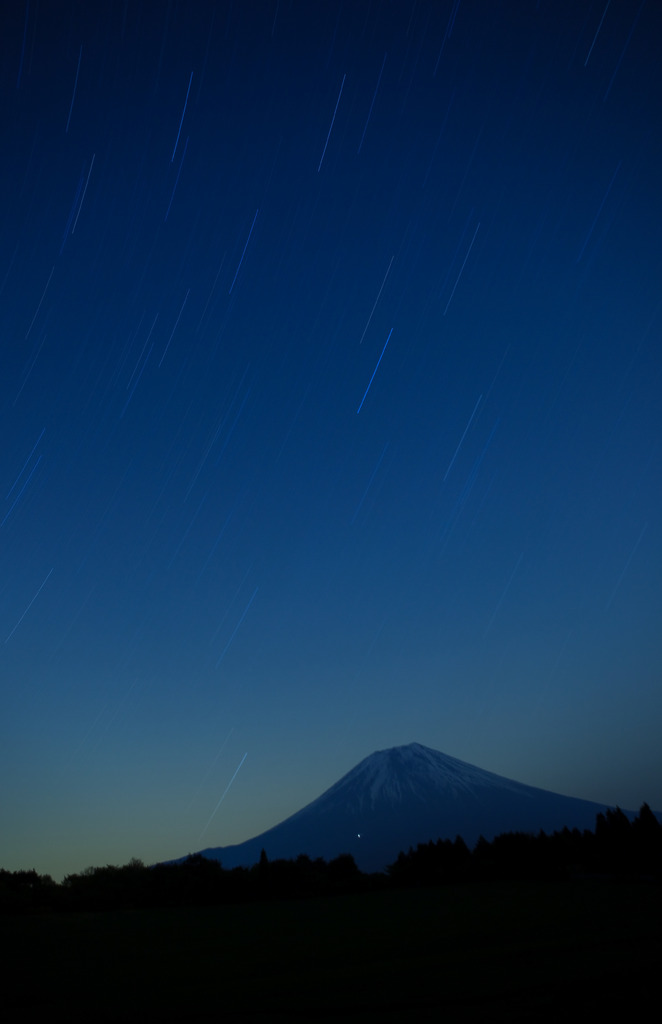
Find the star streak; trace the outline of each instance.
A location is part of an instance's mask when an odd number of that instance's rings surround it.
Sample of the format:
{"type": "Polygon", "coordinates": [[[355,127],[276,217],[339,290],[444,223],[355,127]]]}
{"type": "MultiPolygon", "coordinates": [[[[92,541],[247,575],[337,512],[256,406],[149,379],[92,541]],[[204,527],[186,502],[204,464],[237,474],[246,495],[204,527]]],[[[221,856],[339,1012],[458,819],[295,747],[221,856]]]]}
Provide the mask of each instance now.
{"type": "Polygon", "coordinates": [[[362,407],[376,373],[381,361],[393,331],[393,328],[391,328],[385,344],[370,380],[357,411],[357,416],[360,412],[362,407]]]}
{"type": "Polygon", "coordinates": [[[245,752],[231,779],[218,802],[207,823],[201,833],[200,840],[201,841],[208,829],[211,823],[227,794],[247,756],[247,752],[245,752]]]}

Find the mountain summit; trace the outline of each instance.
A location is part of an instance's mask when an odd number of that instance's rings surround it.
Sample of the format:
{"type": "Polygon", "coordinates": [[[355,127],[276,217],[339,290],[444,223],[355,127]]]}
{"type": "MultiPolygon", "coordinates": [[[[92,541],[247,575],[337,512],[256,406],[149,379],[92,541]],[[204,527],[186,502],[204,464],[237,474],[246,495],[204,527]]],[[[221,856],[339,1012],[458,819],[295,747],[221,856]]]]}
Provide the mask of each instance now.
{"type": "Polygon", "coordinates": [[[603,805],[558,794],[512,781],[417,743],[377,751],[363,760],[315,800],[271,829],[241,844],[199,851],[207,858],[220,860],[225,868],[256,864],[263,848],[270,860],[296,858],[300,853],[329,860],[343,853],[351,853],[361,871],[380,871],[397,858],[398,853],[422,842],[461,836],[471,848],[481,834],[488,840],[507,831],[548,832],[564,828],[594,829],[596,815],[606,809],[603,805]]]}

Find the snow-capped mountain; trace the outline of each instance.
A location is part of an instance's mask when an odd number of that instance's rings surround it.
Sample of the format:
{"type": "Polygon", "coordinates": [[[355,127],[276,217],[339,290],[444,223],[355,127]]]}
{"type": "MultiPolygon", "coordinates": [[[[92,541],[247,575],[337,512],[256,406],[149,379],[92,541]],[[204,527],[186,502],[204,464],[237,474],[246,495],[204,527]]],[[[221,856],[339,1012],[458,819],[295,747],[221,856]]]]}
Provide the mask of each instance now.
{"type": "Polygon", "coordinates": [[[361,871],[380,871],[395,860],[399,852],[424,841],[461,836],[471,848],[481,834],[488,840],[505,831],[551,832],[564,827],[593,830],[597,813],[605,811],[603,805],[550,792],[501,777],[417,743],[376,752],[364,759],[319,797],[276,826],[241,844],[201,850],[203,857],[220,860],[225,868],[256,864],[263,848],[270,860],[295,858],[301,853],[329,860],[343,853],[351,853],[361,871]]]}

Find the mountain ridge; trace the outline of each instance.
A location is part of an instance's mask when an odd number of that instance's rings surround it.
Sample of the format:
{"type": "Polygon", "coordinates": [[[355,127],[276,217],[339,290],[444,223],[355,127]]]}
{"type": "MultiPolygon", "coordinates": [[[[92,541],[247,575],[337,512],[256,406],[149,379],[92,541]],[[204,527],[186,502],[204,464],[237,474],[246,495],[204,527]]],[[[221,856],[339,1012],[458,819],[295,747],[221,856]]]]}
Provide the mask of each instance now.
{"type": "Polygon", "coordinates": [[[508,831],[550,832],[564,828],[594,829],[596,816],[609,806],[536,788],[498,775],[416,742],[373,752],[307,805],[266,831],[237,845],[204,848],[202,856],[220,861],[225,868],[256,864],[264,848],[269,859],[292,859],[302,854],[327,860],[349,852],[362,871],[381,871],[396,859],[399,852],[425,841],[461,837],[471,847],[481,835],[488,840],[508,831]]]}

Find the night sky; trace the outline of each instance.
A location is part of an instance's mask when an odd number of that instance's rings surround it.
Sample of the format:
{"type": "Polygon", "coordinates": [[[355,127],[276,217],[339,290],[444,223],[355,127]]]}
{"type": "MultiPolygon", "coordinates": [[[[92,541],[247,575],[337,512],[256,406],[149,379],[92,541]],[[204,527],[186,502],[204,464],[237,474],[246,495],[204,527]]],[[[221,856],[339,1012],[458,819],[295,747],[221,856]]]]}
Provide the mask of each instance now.
{"type": "Polygon", "coordinates": [[[525,783],[628,808],[662,807],[662,450],[662,64],[662,7],[654,0],[392,0],[239,0],[230,2],[4,0],[0,17],[1,175],[0,266],[0,865],[62,875],[95,864],[153,861],[247,839],[297,810],[374,750],[416,741],[525,783]]]}

